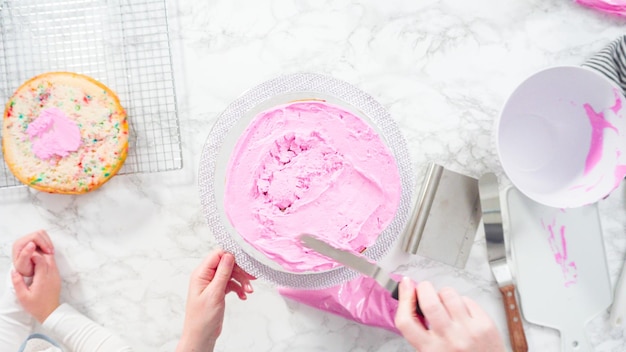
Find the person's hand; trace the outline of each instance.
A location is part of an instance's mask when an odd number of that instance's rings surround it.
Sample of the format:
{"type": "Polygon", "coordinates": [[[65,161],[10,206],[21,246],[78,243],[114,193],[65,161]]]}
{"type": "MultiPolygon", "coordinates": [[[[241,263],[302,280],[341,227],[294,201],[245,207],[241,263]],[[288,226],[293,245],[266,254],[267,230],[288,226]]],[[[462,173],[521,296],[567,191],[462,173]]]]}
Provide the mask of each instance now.
{"type": "Polygon", "coordinates": [[[421,352],[471,352],[477,351],[484,352],[500,352],[505,351],[503,341],[493,322],[477,303],[466,297],[462,297],[454,290],[450,288],[444,288],[438,294],[430,282],[420,282],[416,288],[410,279],[403,278],[399,288],[399,304],[394,324],[411,345],[421,352]],[[416,313],[417,297],[429,327],[422,324],[416,313]]]}
{"type": "Polygon", "coordinates": [[[189,351],[212,351],[216,341],[221,332],[225,309],[225,295],[231,292],[235,292],[241,300],[247,299],[247,294],[254,291],[249,281],[256,279],[236,265],[232,254],[217,250],[208,255],[200,265],[194,271],[191,275],[188,294],[185,319],[182,336],[177,349],[178,352],[189,351]]]}
{"type": "Polygon", "coordinates": [[[54,249],[53,245],[48,235],[44,230],[39,230],[24,236],[14,242],[12,250],[12,257],[15,270],[23,276],[28,277],[32,277],[34,273],[34,266],[31,259],[36,250],[46,254],[54,254],[54,249]]]}
{"type": "Polygon", "coordinates": [[[15,270],[11,272],[11,276],[18,300],[25,310],[33,316],[38,322],[43,323],[47,318],[59,305],[60,300],[61,280],[57,266],[53,255],[49,254],[42,254],[35,252],[30,259],[34,265],[33,281],[28,287],[24,280],[24,276],[15,270]]]}

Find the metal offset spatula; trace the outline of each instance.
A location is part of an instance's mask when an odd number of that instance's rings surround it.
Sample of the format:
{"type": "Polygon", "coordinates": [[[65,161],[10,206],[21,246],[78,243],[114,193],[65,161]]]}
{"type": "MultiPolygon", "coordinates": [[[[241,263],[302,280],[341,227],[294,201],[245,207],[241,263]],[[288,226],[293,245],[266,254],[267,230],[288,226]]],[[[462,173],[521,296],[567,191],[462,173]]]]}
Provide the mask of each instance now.
{"type": "Polygon", "coordinates": [[[479,189],[489,264],[501,292],[507,319],[510,341],[514,352],[526,352],[528,348],[519,308],[516,297],[516,291],[512,275],[507,260],[507,254],[505,242],[505,236],[502,219],[498,180],[496,175],[491,172],[482,176],[479,180],[479,189]]]}
{"type": "MultiPolygon", "coordinates": [[[[374,279],[377,283],[390,292],[394,299],[398,300],[398,289],[399,283],[391,278],[390,274],[379,266],[370,262],[364,258],[347,251],[336,248],[325,242],[309,234],[300,234],[300,240],[303,245],[321,254],[374,279]]],[[[416,309],[417,314],[421,317],[424,317],[418,303],[416,309]]]]}

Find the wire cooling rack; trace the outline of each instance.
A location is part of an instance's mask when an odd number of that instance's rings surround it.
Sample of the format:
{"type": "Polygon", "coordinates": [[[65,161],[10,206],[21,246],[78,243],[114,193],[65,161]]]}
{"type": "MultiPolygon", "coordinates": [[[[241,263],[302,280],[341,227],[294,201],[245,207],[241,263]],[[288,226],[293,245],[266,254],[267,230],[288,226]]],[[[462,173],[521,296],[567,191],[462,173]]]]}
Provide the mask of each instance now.
{"type": "MultiPolygon", "coordinates": [[[[16,89],[29,78],[42,73],[52,71],[70,71],[85,74],[99,80],[117,93],[128,115],[131,135],[129,143],[129,153],[120,174],[156,172],[182,168],[182,152],[171,57],[166,5],[165,0],[0,0],[0,107],[4,104],[16,89]]],[[[21,185],[13,176],[5,163],[0,162],[0,188],[21,185]]]]}

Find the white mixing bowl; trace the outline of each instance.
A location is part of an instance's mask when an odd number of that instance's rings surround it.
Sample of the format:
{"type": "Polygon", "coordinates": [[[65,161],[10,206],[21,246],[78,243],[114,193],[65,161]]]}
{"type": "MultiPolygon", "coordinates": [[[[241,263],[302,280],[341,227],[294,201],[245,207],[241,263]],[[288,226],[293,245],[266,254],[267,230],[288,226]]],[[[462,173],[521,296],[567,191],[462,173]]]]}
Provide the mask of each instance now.
{"type": "Polygon", "coordinates": [[[529,77],[516,88],[505,104],[496,127],[497,148],[504,171],[514,185],[529,198],[546,205],[561,208],[577,207],[596,202],[606,196],[617,187],[626,174],[626,101],[617,85],[597,72],[587,68],[566,66],[545,69],[529,77]]]}

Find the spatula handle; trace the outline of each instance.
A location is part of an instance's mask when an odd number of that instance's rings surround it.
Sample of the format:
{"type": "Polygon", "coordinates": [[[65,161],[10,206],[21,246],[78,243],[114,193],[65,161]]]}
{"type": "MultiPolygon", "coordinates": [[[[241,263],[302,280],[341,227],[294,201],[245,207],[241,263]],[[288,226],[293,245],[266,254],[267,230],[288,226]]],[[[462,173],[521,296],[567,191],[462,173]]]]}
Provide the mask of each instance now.
{"type": "MultiPolygon", "coordinates": [[[[399,300],[399,284],[396,284],[396,285],[391,294],[392,298],[396,300],[399,300]]],[[[419,317],[424,318],[424,315],[422,311],[418,299],[416,306],[416,312],[418,316],[419,317]]]]}
{"type": "Polygon", "coordinates": [[[519,308],[515,293],[515,286],[513,284],[505,286],[499,288],[502,294],[507,320],[510,342],[514,352],[527,352],[528,348],[519,308]]]}

